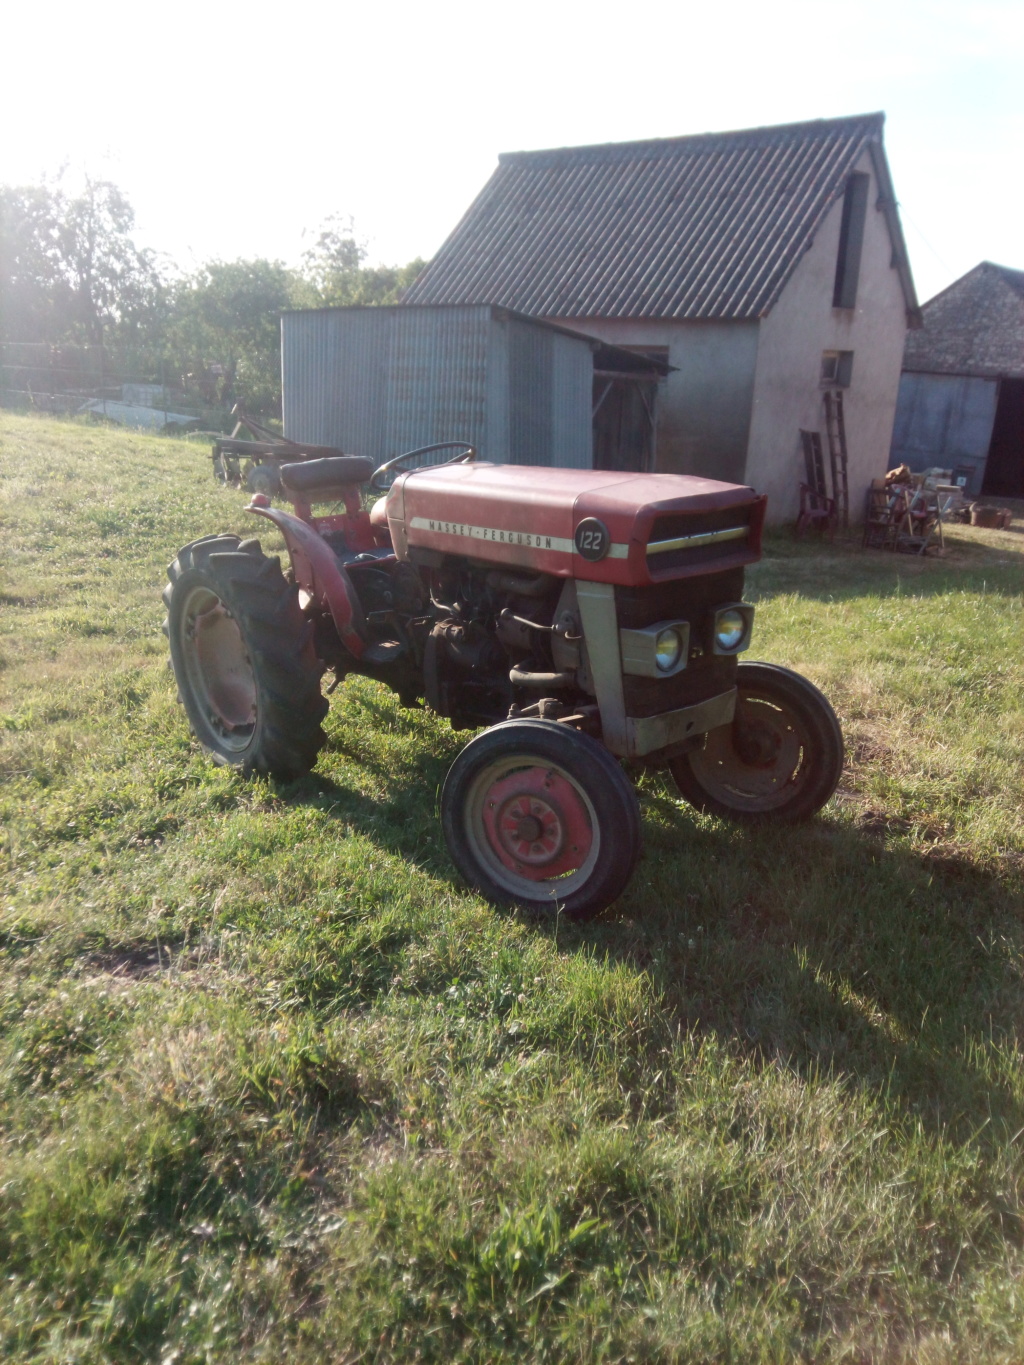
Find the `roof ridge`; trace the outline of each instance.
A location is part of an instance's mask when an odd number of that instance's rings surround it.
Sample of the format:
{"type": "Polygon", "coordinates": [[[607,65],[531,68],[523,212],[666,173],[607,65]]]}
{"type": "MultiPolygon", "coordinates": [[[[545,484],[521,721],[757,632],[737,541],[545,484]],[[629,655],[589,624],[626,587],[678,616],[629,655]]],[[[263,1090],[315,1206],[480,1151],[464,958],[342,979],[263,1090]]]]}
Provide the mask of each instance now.
{"type": "Polygon", "coordinates": [[[859,130],[864,135],[870,130],[881,137],[886,114],[878,112],[804,121],[780,125],[761,125],[745,129],[695,133],[665,137],[499,153],[499,165],[520,161],[536,162],[549,158],[554,161],[577,160],[609,160],[634,157],[641,148],[653,155],[668,155],[675,151],[700,151],[704,146],[712,150],[719,150],[723,143],[754,146],[775,144],[785,141],[817,136],[822,137],[859,130]]]}

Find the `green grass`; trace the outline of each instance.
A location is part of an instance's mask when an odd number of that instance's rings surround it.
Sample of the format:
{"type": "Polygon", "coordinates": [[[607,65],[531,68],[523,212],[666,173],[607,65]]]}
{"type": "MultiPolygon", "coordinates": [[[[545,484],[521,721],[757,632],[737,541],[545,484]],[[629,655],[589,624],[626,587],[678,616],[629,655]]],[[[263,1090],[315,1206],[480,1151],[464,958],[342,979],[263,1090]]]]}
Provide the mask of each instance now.
{"type": "Polygon", "coordinates": [[[292,786],[242,781],[198,753],[175,701],[160,626],[164,566],[181,544],[206,531],[250,529],[240,494],[216,486],[196,445],[6,414],[1,417],[3,498],[0,582],[0,1268],[0,1359],[26,1362],[685,1361],[1012,1362],[1024,1357],[1022,894],[1024,890],[1024,542],[1017,533],[956,529],[946,559],[925,561],[775,539],[748,584],[759,607],[754,655],[801,668],[829,693],[843,721],[851,756],[838,798],[807,828],[751,833],[694,814],[656,774],[641,781],[646,854],[626,897],[595,924],[542,926],[491,910],[457,881],[435,819],[438,786],[462,741],[443,723],[359,679],[335,693],[318,771],[292,786]]]}

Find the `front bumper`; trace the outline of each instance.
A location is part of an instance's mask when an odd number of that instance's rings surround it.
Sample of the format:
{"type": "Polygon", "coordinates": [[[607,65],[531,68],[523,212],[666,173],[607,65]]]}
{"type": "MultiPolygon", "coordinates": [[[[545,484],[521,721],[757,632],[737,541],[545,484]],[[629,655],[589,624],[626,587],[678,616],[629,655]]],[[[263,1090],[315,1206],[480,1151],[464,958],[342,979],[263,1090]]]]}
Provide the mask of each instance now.
{"type": "Polygon", "coordinates": [[[700,734],[732,722],[735,713],[737,690],[733,687],[727,691],[696,704],[668,712],[644,718],[625,717],[627,752],[634,757],[645,757],[663,750],[670,750],[700,734]]]}

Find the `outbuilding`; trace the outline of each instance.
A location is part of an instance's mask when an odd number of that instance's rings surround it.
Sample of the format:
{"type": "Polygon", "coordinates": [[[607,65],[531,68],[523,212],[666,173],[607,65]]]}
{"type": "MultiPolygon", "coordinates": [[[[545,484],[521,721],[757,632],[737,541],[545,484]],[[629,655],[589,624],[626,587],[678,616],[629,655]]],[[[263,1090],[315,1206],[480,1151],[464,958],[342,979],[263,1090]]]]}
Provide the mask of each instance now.
{"type": "Polygon", "coordinates": [[[283,429],[288,439],[339,448],[382,463],[399,453],[439,442],[463,441],[475,445],[481,458],[498,463],[586,468],[638,468],[646,462],[653,441],[658,385],[669,369],[665,361],[612,346],[602,340],[492,305],[346,307],[288,312],[282,316],[283,429]]]}
{"type": "Polygon", "coordinates": [[[503,155],[493,176],[406,296],[408,304],[495,303],[667,361],[673,368],[661,385],[655,442],[647,468],[751,483],[769,495],[769,515],[775,522],[795,516],[804,468],[800,431],[823,428],[823,390],[843,391],[852,512],[858,516],[869,481],[886,468],[907,324],[917,324],[917,302],[882,140],[884,115],[874,114],[734,132],[503,155]]]}
{"type": "Polygon", "coordinates": [[[907,463],[913,472],[936,467],[949,470],[968,496],[1024,498],[1024,272],[984,261],[926,303],[922,309],[923,328],[907,337],[891,455],[893,465],[907,463]]]}

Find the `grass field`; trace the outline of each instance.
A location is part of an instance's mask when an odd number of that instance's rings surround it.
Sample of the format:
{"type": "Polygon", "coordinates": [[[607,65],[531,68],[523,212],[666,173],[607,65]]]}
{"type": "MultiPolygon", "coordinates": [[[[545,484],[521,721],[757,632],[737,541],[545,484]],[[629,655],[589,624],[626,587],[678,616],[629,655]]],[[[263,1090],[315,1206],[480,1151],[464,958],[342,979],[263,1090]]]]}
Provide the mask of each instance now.
{"type": "Polygon", "coordinates": [[[943,561],[773,541],[748,582],[759,607],[753,655],[805,670],[834,701],[850,752],[839,796],[804,829],[749,833],[694,814],[659,776],[642,780],[645,856],[626,897],[593,925],[544,927],[491,910],[456,880],[434,814],[439,784],[462,741],[443,723],[359,679],[335,693],[318,771],[293,786],[244,781],[210,764],[190,740],[167,665],[159,595],[168,559],[197,534],[249,527],[240,493],[213,484],[205,447],[3,413],[0,599],[0,1358],[10,1362],[708,1361],[1009,1362],[1024,1359],[1024,1095],[1021,910],[1024,887],[1024,536],[957,528],[943,561]]]}

